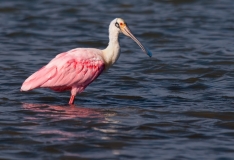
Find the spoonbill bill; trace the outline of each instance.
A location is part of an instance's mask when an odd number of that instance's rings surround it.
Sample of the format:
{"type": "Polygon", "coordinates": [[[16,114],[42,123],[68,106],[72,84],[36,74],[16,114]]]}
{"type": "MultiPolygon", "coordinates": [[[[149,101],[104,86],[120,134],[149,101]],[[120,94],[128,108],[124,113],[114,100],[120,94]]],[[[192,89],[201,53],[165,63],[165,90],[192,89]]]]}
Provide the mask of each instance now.
{"type": "Polygon", "coordinates": [[[62,91],[71,90],[71,96],[68,104],[74,104],[75,96],[80,93],[91,83],[105,70],[107,71],[117,60],[120,54],[119,37],[119,33],[122,33],[127,36],[132,38],[141,48],[148,56],[152,56],[151,52],[140,43],[131,32],[127,24],[122,18],[116,18],[112,20],[109,26],[109,43],[106,49],[102,50],[93,48],[79,48],[73,49],[63,53],[59,54],[54,58],[46,65],[36,72],[34,73],[25,80],[21,87],[21,91],[27,91],[32,90],[38,88],[49,88],[55,91],[62,91]]]}

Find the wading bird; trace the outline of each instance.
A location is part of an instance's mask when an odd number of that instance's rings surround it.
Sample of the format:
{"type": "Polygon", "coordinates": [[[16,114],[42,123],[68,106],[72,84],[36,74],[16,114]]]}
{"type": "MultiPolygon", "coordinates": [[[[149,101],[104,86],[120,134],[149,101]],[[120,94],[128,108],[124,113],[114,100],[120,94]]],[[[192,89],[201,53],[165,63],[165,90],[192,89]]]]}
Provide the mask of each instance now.
{"type": "Polygon", "coordinates": [[[62,91],[71,90],[71,95],[70,99],[69,104],[74,104],[74,100],[76,95],[80,93],[101,74],[104,70],[108,70],[117,60],[120,54],[120,49],[118,37],[120,32],[132,38],[141,48],[147,55],[152,56],[151,52],[140,43],[131,32],[124,20],[120,18],[117,18],[110,22],[109,29],[109,43],[106,49],[102,50],[97,49],[93,48],[78,48],[59,54],[46,65],[26,79],[22,85],[21,91],[27,91],[38,88],[49,88],[55,91],[62,91]]]}

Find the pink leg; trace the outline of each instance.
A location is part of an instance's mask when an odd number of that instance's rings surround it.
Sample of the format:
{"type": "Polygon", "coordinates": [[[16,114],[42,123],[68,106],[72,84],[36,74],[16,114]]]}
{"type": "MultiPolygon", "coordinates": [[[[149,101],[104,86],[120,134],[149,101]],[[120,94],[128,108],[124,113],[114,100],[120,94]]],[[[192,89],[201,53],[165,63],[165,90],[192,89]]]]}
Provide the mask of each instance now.
{"type": "Polygon", "coordinates": [[[71,95],[69,103],[70,105],[73,104],[74,104],[75,96],[73,95],[71,95]]]}

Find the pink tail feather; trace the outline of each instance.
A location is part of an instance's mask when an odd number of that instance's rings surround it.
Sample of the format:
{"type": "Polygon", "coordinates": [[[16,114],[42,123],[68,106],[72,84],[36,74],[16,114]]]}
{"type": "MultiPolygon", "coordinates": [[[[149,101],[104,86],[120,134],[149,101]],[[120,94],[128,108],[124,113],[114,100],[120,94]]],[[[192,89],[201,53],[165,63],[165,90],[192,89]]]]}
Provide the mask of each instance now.
{"type": "Polygon", "coordinates": [[[38,71],[33,74],[25,80],[23,84],[22,83],[21,91],[26,91],[34,89],[40,87],[42,85],[50,79],[56,74],[56,67],[54,66],[55,67],[48,68],[44,67],[42,68],[38,71]]]}

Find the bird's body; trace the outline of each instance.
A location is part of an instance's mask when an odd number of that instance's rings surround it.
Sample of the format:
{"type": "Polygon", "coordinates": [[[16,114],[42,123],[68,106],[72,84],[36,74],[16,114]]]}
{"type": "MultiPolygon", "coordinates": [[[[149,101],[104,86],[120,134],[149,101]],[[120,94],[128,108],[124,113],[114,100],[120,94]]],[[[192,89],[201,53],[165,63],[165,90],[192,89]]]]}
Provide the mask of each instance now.
{"type": "MultiPolygon", "coordinates": [[[[80,93],[92,82],[105,70],[108,70],[117,60],[119,56],[120,52],[120,48],[118,38],[119,34],[121,31],[125,34],[121,29],[121,25],[126,25],[123,20],[119,18],[119,23],[118,19],[114,19],[110,24],[109,31],[109,44],[106,49],[102,50],[91,48],[78,48],[59,54],[46,65],[26,79],[21,87],[21,91],[26,91],[31,90],[37,88],[49,88],[55,91],[62,91],[71,90],[71,96],[69,104],[73,104],[76,94],[80,93]],[[116,26],[117,22],[120,26],[116,26]]],[[[151,53],[145,49],[135,37],[131,34],[130,30],[127,31],[130,32],[130,37],[138,43],[146,53],[150,55],[151,53]]]]}
{"type": "Polygon", "coordinates": [[[20,90],[26,91],[41,87],[44,88],[49,88],[55,91],[62,91],[71,90],[72,95],[76,96],[75,95],[81,92],[94,80],[98,77],[105,68],[105,64],[102,58],[101,54],[102,54],[101,50],[88,48],[77,48],[64,53],[58,55],[53,59],[45,66],[38,71],[33,74],[27,79],[25,81],[20,90]]]}

